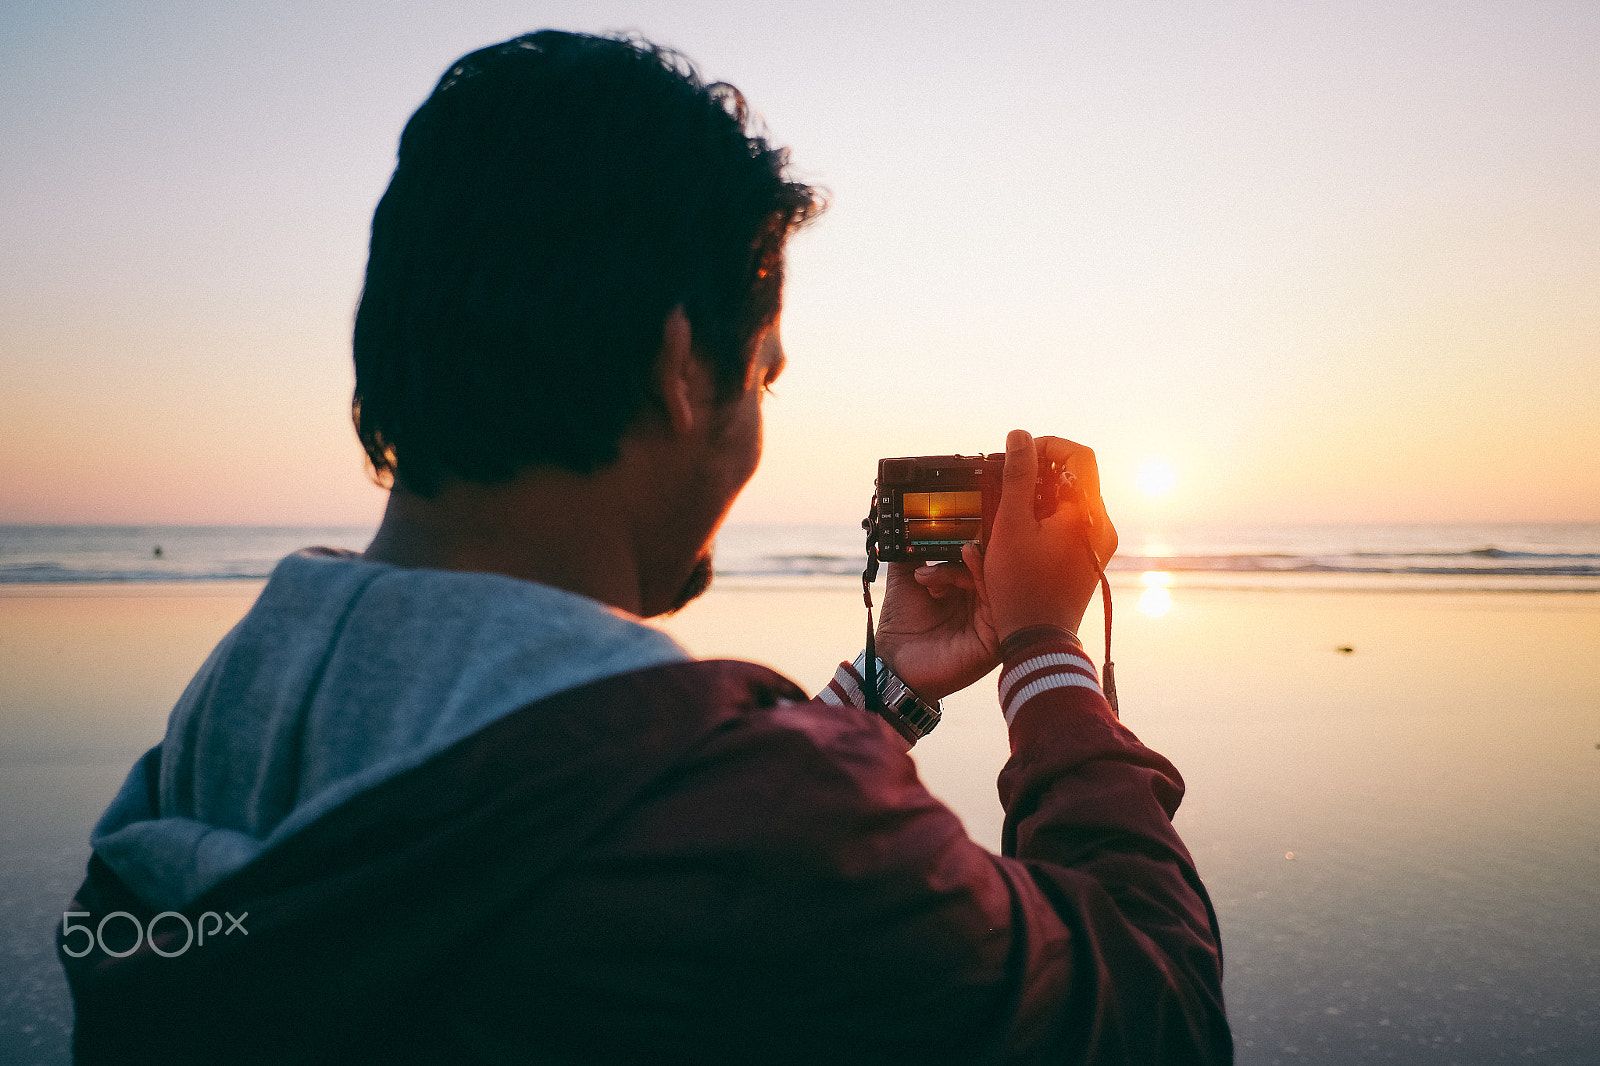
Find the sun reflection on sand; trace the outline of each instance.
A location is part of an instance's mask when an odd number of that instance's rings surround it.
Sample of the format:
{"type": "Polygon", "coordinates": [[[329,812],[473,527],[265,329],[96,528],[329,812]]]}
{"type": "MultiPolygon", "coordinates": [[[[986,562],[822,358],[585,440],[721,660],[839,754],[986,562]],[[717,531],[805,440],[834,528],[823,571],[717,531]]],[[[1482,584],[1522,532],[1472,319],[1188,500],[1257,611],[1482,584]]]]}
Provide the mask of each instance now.
{"type": "Polygon", "coordinates": [[[1172,604],[1169,588],[1172,580],[1170,573],[1163,571],[1147,571],[1142,574],[1141,581],[1146,587],[1138,603],[1138,611],[1151,617],[1162,617],[1170,611],[1172,604]]]}

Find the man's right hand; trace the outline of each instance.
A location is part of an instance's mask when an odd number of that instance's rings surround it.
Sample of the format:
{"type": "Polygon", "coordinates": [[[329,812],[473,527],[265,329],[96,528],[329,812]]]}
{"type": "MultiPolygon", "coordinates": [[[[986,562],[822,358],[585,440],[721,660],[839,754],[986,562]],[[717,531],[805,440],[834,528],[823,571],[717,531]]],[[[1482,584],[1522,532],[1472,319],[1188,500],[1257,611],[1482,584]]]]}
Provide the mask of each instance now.
{"type": "Polygon", "coordinates": [[[986,601],[998,641],[1025,627],[1041,624],[1064,626],[1076,633],[1099,581],[1093,552],[1102,568],[1117,549],[1117,534],[1104,509],[1094,451],[1082,445],[1052,436],[1039,438],[1046,459],[1061,464],[1070,476],[1059,489],[1056,513],[1042,520],[1035,517],[1034,498],[1039,458],[1035,440],[1026,431],[1014,430],[1008,436],[1002,497],[977,581],[981,598],[986,601]]]}

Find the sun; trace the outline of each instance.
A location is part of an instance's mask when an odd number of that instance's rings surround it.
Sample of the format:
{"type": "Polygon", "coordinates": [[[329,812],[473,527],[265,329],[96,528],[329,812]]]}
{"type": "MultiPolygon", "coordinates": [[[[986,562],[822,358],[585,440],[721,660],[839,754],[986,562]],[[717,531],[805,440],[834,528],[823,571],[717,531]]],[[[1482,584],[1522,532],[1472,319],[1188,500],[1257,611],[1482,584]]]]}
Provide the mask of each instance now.
{"type": "Polygon", "coordinates": [[[1146,460],[1139,466],[1136,475],[1137,485],[1144,494],[1151,497],[1165,496],[1175,488],[1178,478],[1176,467],[1171,461],[1163,457],[1154,457],[1146,460]]]}

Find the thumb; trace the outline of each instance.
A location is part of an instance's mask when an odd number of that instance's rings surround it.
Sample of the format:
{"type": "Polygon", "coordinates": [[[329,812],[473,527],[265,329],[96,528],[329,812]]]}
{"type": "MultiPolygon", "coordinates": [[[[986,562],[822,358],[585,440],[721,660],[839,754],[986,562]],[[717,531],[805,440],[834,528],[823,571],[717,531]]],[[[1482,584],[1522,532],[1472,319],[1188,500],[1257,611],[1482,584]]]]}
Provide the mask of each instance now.
{"type": "Polygon", "coordinates": [[[1001,496],[997,517],[1011,524],[1034,520],[1034,500],[1038,458],[1033,439],[1030,434],[1022,430],[1013,430],[1008,435],[1001,496]]]}

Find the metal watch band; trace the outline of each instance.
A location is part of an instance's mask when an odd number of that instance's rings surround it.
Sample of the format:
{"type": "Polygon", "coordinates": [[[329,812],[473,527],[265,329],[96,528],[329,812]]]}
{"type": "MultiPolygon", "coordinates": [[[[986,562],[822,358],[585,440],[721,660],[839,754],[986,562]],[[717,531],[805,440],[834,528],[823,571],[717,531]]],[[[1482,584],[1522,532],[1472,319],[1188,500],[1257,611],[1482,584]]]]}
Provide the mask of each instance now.
{"type": "MultiPolygon", "coordinates": [[[[923,700],[892,671],[880,657],[875,657],[877,687],[886,720],[913,743],[933,730],[942,719],[942,702],[930,704],[923,700]]],[[[856,658],[852,665],[858,677],[865,677],[866,655],[864,649],[856,658]]]]}

